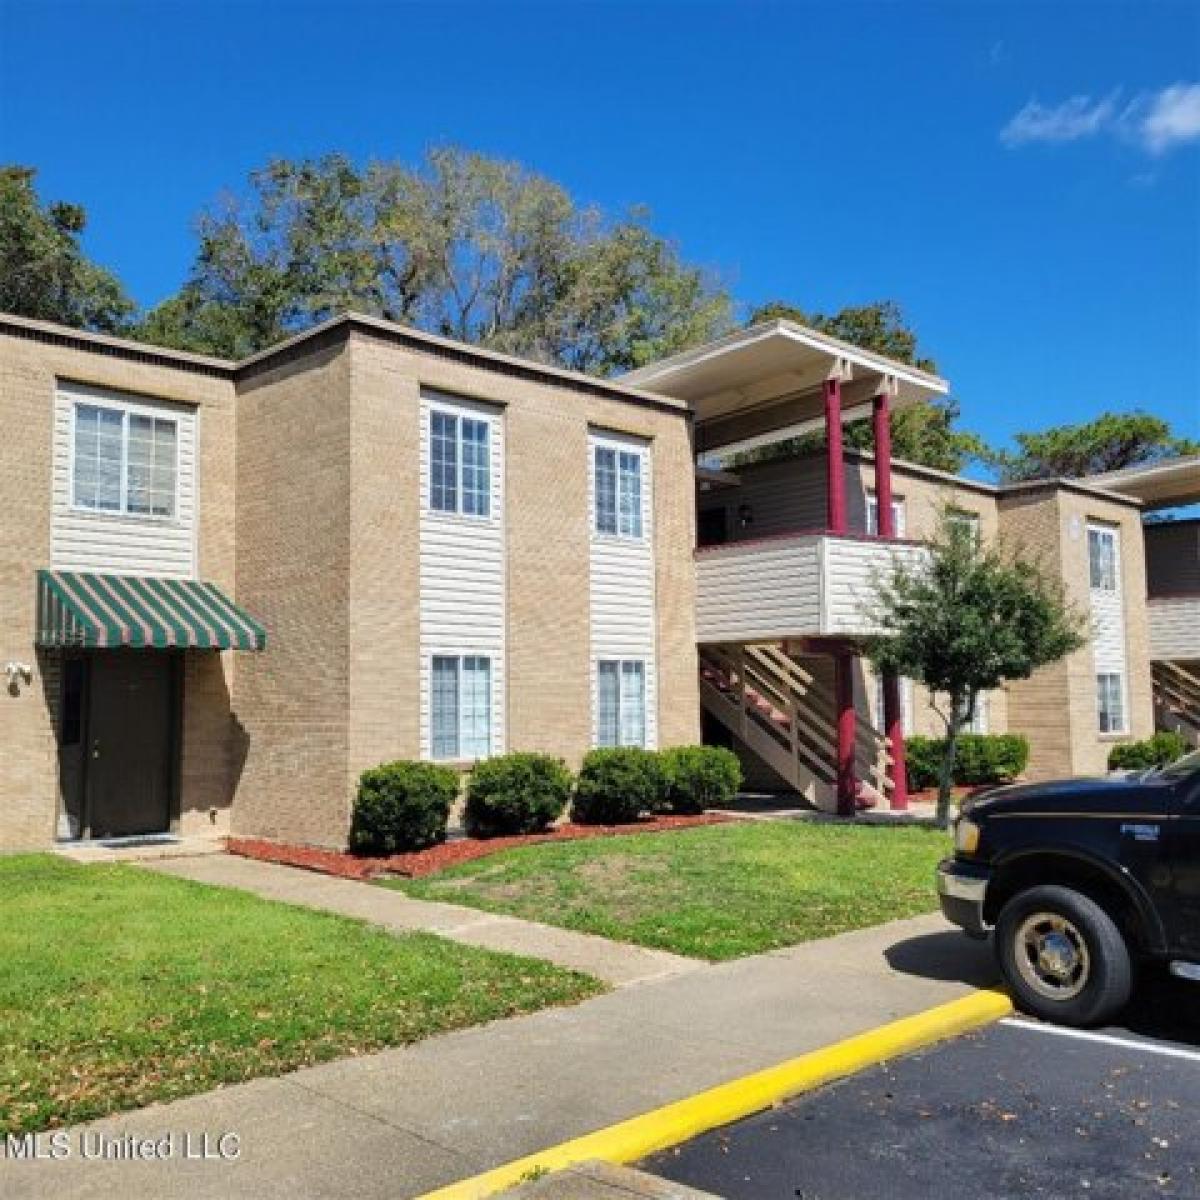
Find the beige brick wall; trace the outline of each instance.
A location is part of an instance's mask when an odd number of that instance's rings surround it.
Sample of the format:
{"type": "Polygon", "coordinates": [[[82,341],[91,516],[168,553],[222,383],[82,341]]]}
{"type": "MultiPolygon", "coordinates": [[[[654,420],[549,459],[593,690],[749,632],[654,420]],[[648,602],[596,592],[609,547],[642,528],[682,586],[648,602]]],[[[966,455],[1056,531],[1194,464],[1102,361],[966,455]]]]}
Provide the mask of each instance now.
{"type": "Polygon", "coordinates": [[[235,813],[236,831],[321,844],[343,844],[359,773],[380,762],[419,755],[419,396],[422,385],[504,406],[507,626],[507,747],[548,751],[577,765],[590,744],[588,423],[649,437],[654,446],[660,742],[665,745],[699,740],[692,553],[694,541],[690,428],[686,415],[628,403],[398,345],[384,334],[355,329],[347,339],[248,373],[239,384],[239,599],[268,625],[268,652],[238,669],[236,704],[246,726],[247,753],[235,813]]]}
{"type": "MultiPolygon", "coordinates": [[[[0,684],[0,851],[45,846],[55,836],[59,799],[55,714],[58,700],[57,655],[35,652],[36,569],[49,565],[52,418],[56,379],[70,380],[195,405],[199,411],[199,563],[202,576],[233,592],[235,577],[233,384],[226,378],[153,360],[153,355],[134,356],[70,344],[68,338],[0,332],[0,410],[5,430],[4,468],[0,477],[0,663],[15,659],[35,666],[33,686],[20,685],[15,695],[0,684]]],[[[237,728],[228,709],[213,709],[228,693],[232,664],[214,655],[204,664],[190,663],[184,697],[182,765],[181,828],[223,828],[231,801],[230,761],[237,728]]]]}
{"type": "Polygon", "coordinates": [[[267,627],[266,653],[242,656],[235,679],[235,706],[246,730],[246,751],[233,819],[234,831],[329,844],[343,839],[349,810],[347,783],[348,758],[350,541],[350,370],[342,339],[318,339],[303,344],[299,351],[248,372],[238,385],[238,593],[240,602],[267,627]]]}
{"type": "Polygon", "coordinates": [[[1144,556],[1140,512],[1132,506],[1065,488],[1049,487],[1008,493],[1001,499],[1001,529],[1011,545],[1038,561],[1049,576],[1062,580],[1065,595],[1087,625],[1089,618],[1089,575],[1086,524],[1092,518],[1120,526],[1130,734],[1122,737],[1098,733],[1094,657],[1090,642],[1060,662],[1038,671],[1028,680],[1010,685],[1010,705],[1014,730],[1024,733],[1031,741],[1030,777],[1038,779],[1084,774],[1104,774],[1112,744],[1149,736],[1153,731],[1144,556]]]}

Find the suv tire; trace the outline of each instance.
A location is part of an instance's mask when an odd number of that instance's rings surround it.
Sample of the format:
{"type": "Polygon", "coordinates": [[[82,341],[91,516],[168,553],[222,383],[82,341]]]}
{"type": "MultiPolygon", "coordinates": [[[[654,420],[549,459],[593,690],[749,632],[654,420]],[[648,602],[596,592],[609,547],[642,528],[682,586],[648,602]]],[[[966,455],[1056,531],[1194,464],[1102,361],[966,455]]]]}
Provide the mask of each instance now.
{"type": "Polygon", "coordinates": [[[1103,1023],[1125,1007],[1133,989],[1133,965],[1127,942],[1110,914],[1090,897],[1067,887],[1051,885],[1030,888],[1012,897],[1000,912],[995,929],[995,949],[1001,969],[1019,1007],[1041,1019],[1072,1026],[1090,1026],[1103,1023]]]}

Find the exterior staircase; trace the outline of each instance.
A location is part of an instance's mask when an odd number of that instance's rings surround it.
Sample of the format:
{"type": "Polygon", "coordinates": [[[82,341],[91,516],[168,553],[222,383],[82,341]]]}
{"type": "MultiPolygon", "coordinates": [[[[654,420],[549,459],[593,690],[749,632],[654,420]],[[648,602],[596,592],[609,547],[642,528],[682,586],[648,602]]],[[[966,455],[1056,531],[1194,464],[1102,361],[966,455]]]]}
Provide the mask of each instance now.
{"type": "MultiPolygon", "coordinates": [[[[836,807],[836,719],[832,698],[802,661],[775,644],[704,645],[700,649],[700,689],[702,706],[772,770],[812,804],[829,812],[836,807]]],[[[885,737],[862,719],[857,722],[856,764],[860,787],[859,807],[870,808],[885,800],[891,786],[888,772],[890,761],[885,737]]]]}
{"type": "Polygon", "coordinates": [[[1158,660],[1151,663],[1153,696],[1157,728],[1180,733],[1193,746],[1200,746],[1200,662],[1182,663],[1170,660],[1158,660]]]}

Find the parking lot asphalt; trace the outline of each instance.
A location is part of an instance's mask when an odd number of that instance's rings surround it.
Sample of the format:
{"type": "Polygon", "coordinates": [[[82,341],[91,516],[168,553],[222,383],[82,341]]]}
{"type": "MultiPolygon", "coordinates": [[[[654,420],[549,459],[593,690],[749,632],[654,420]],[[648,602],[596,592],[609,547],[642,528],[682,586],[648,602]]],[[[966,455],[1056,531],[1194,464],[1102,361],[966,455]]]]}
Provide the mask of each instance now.
{"type": "Polygon", "coordinates": [[[643,1171],[734,1200],[955,1200],[1049,1197],[1119,1198],[1200,1196],[1200,986],[1157,977],[1143,991],[1118,1026],[1082,1035],[1018,1018],[848,1079],[646,1160],[643,1171]]]}

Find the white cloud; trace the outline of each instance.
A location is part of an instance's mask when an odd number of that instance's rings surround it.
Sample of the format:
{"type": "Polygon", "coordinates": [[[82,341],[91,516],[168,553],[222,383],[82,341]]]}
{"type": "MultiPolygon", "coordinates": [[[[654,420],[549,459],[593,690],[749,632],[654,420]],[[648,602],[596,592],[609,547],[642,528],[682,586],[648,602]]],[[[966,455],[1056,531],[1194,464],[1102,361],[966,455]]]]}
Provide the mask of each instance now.
{"type": "Polygon", "coordinates": [[[1161,154],[1177,146],[1200,140],[1200,83],[1179,82],[1155,92],[1139,94],[1122,107],[1119,103],[1121,92],[1117,89],[1102,97],[1076,95],[1057,105],[1047,106],[1033,98],[1012,117],[1000,132],[1000,140],[1011,148],[1035,143],[1058,144],[1102,137],[1112,137],[1132,142],[1150,154],[1161,154]]]}
{"type": "Polygon", "coordinates": [[[1002,141],[1011,147],[1034,142],[1062,143],[1096,136],[1112,125],[1116,117],[1118,92],[1114,92],[1096,101],[1086,95],[1076,95],[1056,106],[1045,106],[1036,100],[1030,100],[1003,128],[1000,135],[1002,141]]]}
{"type": "Polygon", "coordinates": [[[1152,98],[1145,116],[1140,123],[1141,139],[1148,150],[1154,153],[1162,153],[1176,145],[1200,140],[1200,83],[1187,84],[1179,83],[1164,89],[1152,98]]]}

